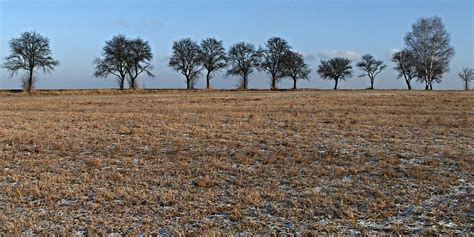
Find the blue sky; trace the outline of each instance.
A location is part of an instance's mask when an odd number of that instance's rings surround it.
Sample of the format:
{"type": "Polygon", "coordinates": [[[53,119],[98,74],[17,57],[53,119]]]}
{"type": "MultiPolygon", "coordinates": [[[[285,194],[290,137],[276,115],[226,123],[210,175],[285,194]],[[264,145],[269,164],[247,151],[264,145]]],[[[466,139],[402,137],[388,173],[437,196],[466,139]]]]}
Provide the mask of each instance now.
{"type": "MultiPolygon", "coordinates": [[[[52,74],[39,74],[38,88],[103,88],[116,87],[115,78],[99,79],[93,77],[94,68],[92,62],[95,57],[99,56],[104,43],[115,34],[122,33],[132,37],[138,36],[150,42],[154,55],[153,61],[155,78],[140,78],[140,85],[146,88],[185,88],[186,84],[183,76],[173,71],[167,66],[173,42],[187,36],[199,41],[207,37],[215,37],[223,41],[226,48],[239,41],[246,41],[261,46],[269,37],[278,36],[285,38],[294,49],[304,54],[313,71],[310,80],[299,83],[299,87],[332,88],[334,82],[322,80],[315,72],[320,60],[335,56],[346,56],[355,60],[363,54],[369,53],[386,62],[389,67],[376,79],[375,88],[406,88],[403,79],[397,80],[389,55],[392,50],[402,48],[404,35],[410,30],[412,24],[420,17],[440,16],[451,35],[451,43],[457,51],[451,62],[451,71],[445,75],[441,84],[436,84],[433,89],[462,89],[462,83],[456,74],[465,66],[473,67],[474,9],[472,0],[165,0],[73,0],[0,0],[0,57],[2,61],[8,54],[8,41],[26,31],[36,31],[49,38],[53,55],[61,63],[52,74]]],[[[340,88],[365,88],[369,86],[369,78],[358,78],[360,71],[356,69],[353,77],[340,84],[340,88]]],[[[8,71],[0,68],[0,89],[20,87],[19,74],[10,79],[8,71]]],[[[269,76],[263,73],[253,73],[250,79],[250,88],[269,88],[269,76]]],[[[219,73],[210,83],[216,88],[233,88],[237,83],[237,78],[226,78],[219,73]]],[[[292,86],[288,79],[279,84],[280,89],[292,86]]],[[[197,85],[204,88],[204,81],[202,77],[197,85]]],[[[414,88],[423,88],[422,83],[416,83],[414,88]]]]}

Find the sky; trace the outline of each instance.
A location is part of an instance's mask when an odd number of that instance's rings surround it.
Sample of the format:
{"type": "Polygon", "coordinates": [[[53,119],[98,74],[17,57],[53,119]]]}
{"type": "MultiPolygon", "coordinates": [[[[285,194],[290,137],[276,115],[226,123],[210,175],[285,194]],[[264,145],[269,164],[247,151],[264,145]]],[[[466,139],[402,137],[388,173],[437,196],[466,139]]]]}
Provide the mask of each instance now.
{"type": "MultiPolygon", "coordinates": [[[[207,37],[214,37],[223,41],[226,48],[242,40],[261,47],[269,37],[278,36],[287,40],[294,50],[303,54],[312,71],[310,80],[298,82],[298,87],[328,89],[333,87],[333,81],[322,80],[316,72],[319,61],[342,55],[353,60],[354,76],[339,85],[341,89],[361,89],[369,87],[369,79],[357,77],[362,72],[354,66],[362,55],[369,53],[386,63],[388,67],[376,78],[375,87],[382,89],[405,89],[404,79],[398,79],[390,58],[392,51],[403,48],[405,36],[419,17],[440,16],[451,36],[451,43],[456,52],[450,63],[451,70],[443,76],[442,84],[434,84],[434,89],[462,89],[463,85],[457,74],[464,67],[474,67],[474,11],[473,0],[0,0],[0,58],[2,62],[9,53],[8,40],[19,37],[22,32],[35,31],[49,38],[53,57],[61,62],[53,73],[38,73],[37,88],[46,89],[66,88],[117,88],[116,78],[97,79],[93,76],[94,70],[93,59],[100,56],[105,42],[120,33],[132,37],[140,37],[150,43],[153,52],[154,78],[144,76],[138,80],[142,88],[186,88],[185,77],[168,67],[173,42],[188,36],[198,42],[207,37]]],[[[0,68],[0,89],[19,89],[21,73],[11,77],[8,71],[0,68]]],[[[215,88],[235,88],[238,82],[237,77],[225,77],[223,72],[212,78],[211,85],[215,88]]],[[[250,75],[249,88],[269,88],[270,82],[269,76],[261,71],[250,75]]],[[[283,80],[277,87],[288,88],[292,85],[290,80],[283,80]]],[[[199,89],[205,86],[205,78],[201,77],[196,85],[199,89]]],[[[422,83],[414,83],[415,89],[424,89],[422,83]]]]}

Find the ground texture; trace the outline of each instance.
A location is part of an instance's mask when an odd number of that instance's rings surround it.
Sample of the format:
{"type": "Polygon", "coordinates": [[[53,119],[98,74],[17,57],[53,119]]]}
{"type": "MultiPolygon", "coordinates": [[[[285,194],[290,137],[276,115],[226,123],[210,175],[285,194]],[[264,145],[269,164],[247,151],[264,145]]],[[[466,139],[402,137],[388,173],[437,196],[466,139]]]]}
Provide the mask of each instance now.
{"type": "Polygon", "coordinates": [[[345,91],[146,91],[135,93],[122,93],[114,91],[68,91],[62,92],[40,92],[32,96],[0,91],[0,232],[29,234],[54,233],[86,234],[97,233],[178,233],[261,233],[328,233],[365,234],[385,232],[402,234],[453,233],[473,234],[474,136],[474,92],[345,91]]]}

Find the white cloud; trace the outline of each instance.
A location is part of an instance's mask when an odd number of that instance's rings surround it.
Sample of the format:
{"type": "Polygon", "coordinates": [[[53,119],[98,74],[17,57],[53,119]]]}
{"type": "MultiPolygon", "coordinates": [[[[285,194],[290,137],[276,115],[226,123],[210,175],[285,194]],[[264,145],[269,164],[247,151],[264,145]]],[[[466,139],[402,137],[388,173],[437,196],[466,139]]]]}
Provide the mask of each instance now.
{"type": "Polygon", "coordinates": [[[307,61],[312,61],[316,60],[316,58],[314,54],[305,52],[301,52],[301,53],[303,56],[306,62],[307,61]]]}
{"type": "Polygon", "coordinates": [[[319,53],[319,56],[324,59],[328,59],[336,57],[344,57],[353,60],[360,60],[362,56],[360,53],[353,51],[348,50],[344,51],[328,50],[319,53]]]}
{"type": "Polygon", "coordinates": [[[389,49],[387,52],[386,57],[389,59],[391,59],[395,53],[400,52],[398,51],[402,51],[400,49],[396,48],[391,48],[393,49],[389,49]]]}

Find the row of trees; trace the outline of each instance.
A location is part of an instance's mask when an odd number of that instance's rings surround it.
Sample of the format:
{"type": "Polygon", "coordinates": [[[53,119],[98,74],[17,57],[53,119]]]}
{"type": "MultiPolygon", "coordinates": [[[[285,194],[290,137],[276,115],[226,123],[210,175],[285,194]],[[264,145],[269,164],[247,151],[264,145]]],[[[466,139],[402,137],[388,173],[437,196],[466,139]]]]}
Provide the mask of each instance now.
{"type": "Polygon", "coordinates": [[[241,42],[235,44],[231,46],[228,53],[224,49],[222,41],[212,38],[203,39],[200,44],[189,38],[182,39],[173,43],[173,54],[169,62],[169,66],[185,76],[188,90],[194,88],[195,83],[204,69],[206,76],[206,83],[208,90],[210,87],[210,81],[215,73],[227,68],[226,75],[240,76],[240,81],[238,87],[242,89],[248,89],[249,74],[256,70],[268,72],[271,77],[271,89],[275,89],[279,81],[283,78],[288,77],[293,80],[295,90],[297,80],[304,79],[308,79],[311,71],[305,62],[302,54],[292,51],[290,46],[284,39],[277,37],[273,37],[266,42],[265,47],[257,50],[255,46],[249,43],[241,42]]]}
{"type": "MultiPolygon", "coordinates": [[[[188,89],[192,89],[200,76],[205,72],[207,89],[211,87],[210,82],[214,75],[220,71],[225,71],[226,76],[239,76],[238,88],[248,89],[249,75],[256,70],[263,71],[269,74],[271,81],[271,89],[276,89],[279,82],[285,78],[291,79],[295,90],[298,80],[308,80],[311,71],[302,54],[292,50],[287,41],[279,37],[272,37],[265,43],[264,47],[257,48],[250,43],[240,42],[231,46],[227,53],[222,42],[213,38],[207,38],[198,43],[189,38],[185,38],[173,43],[172,54],[169,63],[170,67],[185,76],[188,89]]],[[[416,78],[420,82],[425,83],[425,90],[432,90],[434,83],[440,83],[442,75],[449,70],[449,62],[454,54],[454,50],[450,45],[450,36],[439,17],[419,19],[405,37],[405,48],[393,54],[392,60],[395,64],[395,69],[398,73],[398,78],[404,78],[409,90],[412,89],[412,80],[416,78]]],[[[139,38],[130,39],[123,35],[116,35],[110,40],[106,42],[102,51],[102,55],[94,60],[95,70],[95,77],[102,78],[112,76],[117,79],[120,89],[124,89],[126,81],[131,89],[137,89],[139,76],[144,74],[153,77],[151,63],[153,56],[149,43],[139,38]]],[[[35,32],[25,32],[18,38],[12,39],[9,43],[11,53],[5,60],[3,67],[11,72],[11,76],[20,71],[25,71],[26,75],[22,80],[23,88],[29,93],[34,86],[36,69],[46,72],[52,71],[60,63],[52,58],[48,39],[35,32]]],[[[353,69],[351,59],[337,57],[327,60],[322,60],[316,72],[324,79],[334,80],[336,90],[340,81],[344,81],[353,76],[353,69]]],[[[366,53],[356,65],[363,73],[358,77],[368,77],[370,81],[370,90],[374,88],[375,78],[387,67],[383,61],[375,59],[372,55],[366,53]]],[[[466,68],[458,75],[465,83],[465,90],[469,89],[470,82],[474,80],[474,69],[466,68]]]]}

